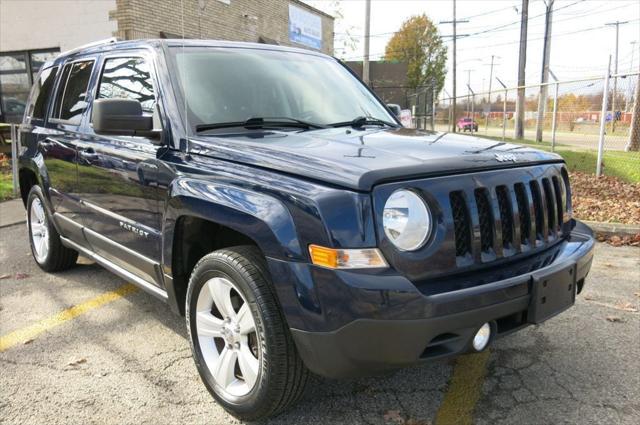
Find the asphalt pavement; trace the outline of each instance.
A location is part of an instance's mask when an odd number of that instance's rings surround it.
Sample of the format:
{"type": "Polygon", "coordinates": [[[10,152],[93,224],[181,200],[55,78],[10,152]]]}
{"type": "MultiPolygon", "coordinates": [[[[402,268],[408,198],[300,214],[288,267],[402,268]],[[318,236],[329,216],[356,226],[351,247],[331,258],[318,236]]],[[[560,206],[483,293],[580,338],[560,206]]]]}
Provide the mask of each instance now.
{"type": "MultiPolygon", "coordinates": [[[[76,269],[53,275],[42,273],[30,256],[24,223],[0,229],[0,424],[224,424],[241,423],[223,411],[212,399],[200,381],[191,356],[183,318],[173,315],[166,305],[83,258],[76,269]]],[[[342,381],[313,378],[301,402],[288,412],[267,422],[271,424],[395,424],[416,425],[456,423],[498,424],[640,424],[640,248],[597,245],[593,270],[575,307],[543,324],[495,341],[489,352],[426,364],[381,377],[342,381]]]]}

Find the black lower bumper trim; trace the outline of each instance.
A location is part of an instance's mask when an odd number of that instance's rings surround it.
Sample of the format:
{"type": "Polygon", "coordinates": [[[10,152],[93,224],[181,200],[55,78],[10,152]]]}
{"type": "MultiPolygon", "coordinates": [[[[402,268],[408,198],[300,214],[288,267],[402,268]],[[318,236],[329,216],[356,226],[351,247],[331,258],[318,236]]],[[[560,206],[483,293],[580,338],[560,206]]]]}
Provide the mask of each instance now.
{"type": "Polygon", "coordinates": [[[406,366],[424,360],[457,354],[467,350],[470,339],[481,324],[512,316],[527,309],[530,299],[529,295],[497,305],[447,316],[416,320],[379,320],[363,319],[357,320],[334,332],[308,332],[292,329],[292,333],[300,354],[309,368],[315,373],[330,378],[339,378],[363,376],[382,371],[406,366]],[[439,336],[448,334],[455,335],[447,342],[445,350],[441,344],[441,349],[432,351],[435,355],[423,356],[430,342],[439,336]]]}
{"type": "Polygon", "coordinates": [[[593,258],[594,239],[590,229],[578,222],[567,246],[549,266],[515,278],[453,292],[425,297],[425,303],[430,305],[431,317],[407,320],[356,319],[336,330],[328,332],[309,332],[297,329],[291,329],[298,350],[308,368],[315,373],[329,378],[339,378],[369,375],[382,371],[401,367],[425,360],[464,353],[469,350],[471,340],[481,325],[490,322],[497,336],[517,330],[531,323],[539,323],[570,307],[575,299],[576,287],[581,289],[593,258]],[[485,306],[486,294],[498,291],[503,294],[510,294],[509,288],[514,287],[525,289],[514,292],[511,298],[485,306]]]}

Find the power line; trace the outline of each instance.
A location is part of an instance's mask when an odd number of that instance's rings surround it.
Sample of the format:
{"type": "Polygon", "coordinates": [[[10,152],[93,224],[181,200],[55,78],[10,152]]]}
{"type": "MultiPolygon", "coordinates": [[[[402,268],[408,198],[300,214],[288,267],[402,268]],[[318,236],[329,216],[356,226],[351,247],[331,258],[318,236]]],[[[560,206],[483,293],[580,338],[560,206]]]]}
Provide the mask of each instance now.
{"type": "MultiPolygon", "coordinates": [[[[485,45],[475,46],[471,46],[464,48],[459,48],[458,51],[474,50],[486,48],[490,48],[510,45],[515,44],[519,44],[519,40],[507,42],[499,43],[494,43],[485,45]]],[[[589,27],[573,31],[556,34],[552,37],[555,38],[562,37],[591,31],[604,29],[606,27],[603,25],[593,27],[589,27]]],[[[344,59],[355,60],[359,59],[363,57],[363,55],[345,57],[344,59]]],[[[528,41],[536,41],[543,40],[544,36],[536,38],[529,38],[528,41]]],[[[371,54],[371,56],[384,56],[387,52],[380,52],[378,53],[371,54]]],[[[631,23],[640,21],[640,18],[629,21],[627,22],[631,23]]],[[[388,52],[389,53],[401,53],[402,51],[398,50],[388,52]]]]}

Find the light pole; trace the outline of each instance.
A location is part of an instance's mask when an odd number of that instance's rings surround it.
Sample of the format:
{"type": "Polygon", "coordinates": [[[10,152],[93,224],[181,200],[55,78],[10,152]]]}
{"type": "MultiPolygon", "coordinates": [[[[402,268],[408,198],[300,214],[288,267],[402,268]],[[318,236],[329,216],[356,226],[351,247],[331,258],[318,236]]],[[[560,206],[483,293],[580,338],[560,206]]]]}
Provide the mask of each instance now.
{"type": "Polygon", "coordinates": [[[491,112],[491,99],[492,83],[493,77],[494,63],[494,59],[500,59],[501,57],[494,55],[491,56],[490,71],[489,83],[488,92],[488,101],[489,109],[486,117],[485,128],[485,134],[489,133],[488,132],[489,117],[491,112]]]}
{"type": "Polygon", "coordinates": [[[558,100],[559,94],[559,81],[553,72],[549,69],[550,76],[554,79],[555,83],[555,88],[553,108],[552,123],[552,152],[555,151],[556,134],[557,124],[557,110],[559,99],[558,100]]]}
{"type": "Polygon", "coordinates": [[[619,26],[627,23],[630,21],[621,22],[617,21],[604,24],[607,26],[615,26],[616,30],[615,42],[614,77],[613,85],[612,106],[611,104],[612,112],[612,133],[615,132],[616,114],[616,107],[617,85],[618,63],[619,37],[619,26]]]}
{"type": "Polygon", "coordinates": [[[502,128],[503,126],[502,135],[502,140],[504,143],[506,136],[506,118],[507,98],[508,92],[507,87],[497,76],[496,79],[501,86],[502,86],[504,90],[503,111],[503,123],[502,128]]]}

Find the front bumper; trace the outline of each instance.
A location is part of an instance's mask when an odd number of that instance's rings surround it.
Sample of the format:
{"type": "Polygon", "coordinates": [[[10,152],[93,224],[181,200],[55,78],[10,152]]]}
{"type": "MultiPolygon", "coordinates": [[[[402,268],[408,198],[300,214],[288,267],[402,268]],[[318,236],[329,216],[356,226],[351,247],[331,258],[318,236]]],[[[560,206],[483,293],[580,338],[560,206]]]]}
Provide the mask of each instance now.
{"type": "MultiPolygon", "coordinates": [[[[554,261],[545,267],[507,279],[433,295],[424,295],[401,277],[383,273],[366,275],[323,270],[300,265],[288,268],[273,259],[269,261],[280,299],[299,353],[310,371],[326,377],[337,378],[368,375],[428,360],[467,352],[474,334],[482,324],[490,321],[497,337],[522,328],[532,323],[533,283],[544,280],[549,286],[565,284],[569,278],[579,294],[590,269],[593,256],[594,240],[591,229],[577,221],[576,225],[567,239],[558,245],[554,261]],[[291,287],[291,281],[295,282],[293,292],[285,288],[291,287]],[[283,280],[290,279],[287,286],[283,280]]],[[[560,312],[560,309],[544,316],[543,320],[560,312]]]]}

